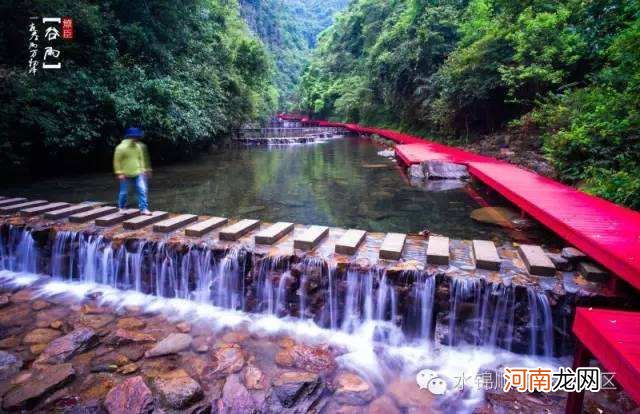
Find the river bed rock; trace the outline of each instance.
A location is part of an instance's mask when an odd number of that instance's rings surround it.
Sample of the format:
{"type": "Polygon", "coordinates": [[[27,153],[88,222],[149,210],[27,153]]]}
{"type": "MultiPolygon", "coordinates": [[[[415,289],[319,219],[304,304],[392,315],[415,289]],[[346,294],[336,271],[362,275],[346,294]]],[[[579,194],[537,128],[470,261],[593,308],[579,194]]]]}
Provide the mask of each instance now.
{"type": "Polygon", "coordinates": [[[151,391],[141,376],[136,376],[125,380],[110,390],[105,398],[104,405],[107,410],[110,414],[145,414],[150,412],[153,408],[153,397],[151,391]]]}
{"type": "Polygon", "coordinates": [[[232,374],[240,371],[243,367],[245,363],[245,359],[242,350],[238,344],[224,344],[213,352],[211,359],[211,367],[210,374],[216,375],[216,376],[232,374]]]}
{"type": "Polygon", "coordinates": [[[69,361],[75,354],[80,353],[96,345],[97,341],[97,337],[95,331],[89,328],[79,328],[62,337],[54,339],[39,357],[36,362],[52,364],[69,361]]]}
{"type": "Polygon", "coordinates": [[[252,396],[242,383],[238,374],[235,374],[228,376],[222,390],[222,398],[217,402],[218,413],[238,414],[251,413],[257,411],[258,407],[252,396]]]}
{"type": "Polygon", "coordinates": [[[11,377],[19,371],[23,364],[23,362],[20,357],[8,352],[0,351],[0,381],[3,381],[11,377]]]}
{"type": "Polygon", "coordinates": [[[277,376],[272,382],[273,388],[273,392],[284,408],[290,408],[297,404],[316,396],[317,392],[322,386],[322,381],[318,375],[310,372],[300,371],[287,371],[277,376]]]}
{"type": "Polygon", "coordinates": [[[159,393],[162,401],[167,406],[174,409],[182,409],[187,407],[201,398],[203,394],[201,386],[182,369],[168,373],[155,379],[153,384],[159,393]]]}
{"type": "Polygon", "coordinates": [[[147,351],[145,355],[147,358],[172,354],[177,353],[189,348],[193,340],[193,339],[190,335],[182,333],[171,333],[165,338],[158,342],[154,347],[147,351]]]}
{"type": "Polygon", "coordinates": [[[57,330],[46,328],[37,328],[28,333],[23,339],[23,343],[28,345],[41,344],[48,344],[53,340],[61,336],[61,333],[57,330]]]}
{"type": "Polygon", "coordinates": [[[32,370],[28,379],[19,383],[19,384],[10,390],[4,395],[2,405],[4,409],[13,410],[27,408],[38,399],[47,393],[55,389],[74,377],[75,371],[72,364],[67,363],[58,365],[39,367],[32,370]]]}
{"type": "Polygon", "coordinates": [[[335,391],[334,396],[337,402],[348,405],[364,405],[372,401],[375,396],[375,389],[373,385],[357,375],[349,372],[345,372],[338,375],[334,381],[335,391]]]}
{"type": "Polygon", "coordinates": [[[439,160],[427,160],[421,164],[425,176],[429,179],[437,178],[438,179],[460,179],[469,177],[468,169],[465,165],[439,160]]]}

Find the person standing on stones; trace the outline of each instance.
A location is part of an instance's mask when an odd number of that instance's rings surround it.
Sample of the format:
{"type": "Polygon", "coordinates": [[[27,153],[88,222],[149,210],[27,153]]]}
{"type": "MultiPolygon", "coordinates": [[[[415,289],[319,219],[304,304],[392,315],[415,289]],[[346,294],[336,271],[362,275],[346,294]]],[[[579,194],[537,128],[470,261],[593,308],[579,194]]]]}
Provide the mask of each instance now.
{"type": "Polygon", "coordinates": [[[139,208],[142,215],[152,215],[148,208],[147,187],[147,178],[150,177],[151,171],[150,161],[146,145],[139,140],[144,136],[144,132],[138,128],[131,127],[126,130],[124,138],[120,144],[115,149],[113,162],[115,174],[119,180],[120,184],[119,189],[118,206],[121,210],[125,209],[130,185],[134,185],[137,193],[139,208]]]}

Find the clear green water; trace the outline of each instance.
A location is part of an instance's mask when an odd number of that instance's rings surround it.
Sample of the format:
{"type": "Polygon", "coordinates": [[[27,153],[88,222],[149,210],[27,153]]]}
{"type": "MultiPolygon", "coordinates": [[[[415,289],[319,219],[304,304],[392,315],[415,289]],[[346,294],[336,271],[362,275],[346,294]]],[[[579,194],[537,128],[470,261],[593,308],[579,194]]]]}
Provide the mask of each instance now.
{"type": "MultiPolygon", "coordinates": [[[[176,212],[262,219],[269,222],[280,221],[365,229],[371,231],[418,232],[425,229],[455,238],[502,238],[506,236],[499,228],[474,222],[468,215],[478,206],[465,190],[432,192],[410,186],[394,162],[378,155],[379,149],[371,141],[352,137],[321,143],[268,148],[262,147],[246,147],[220,150],[216,153],[204,155],[191,162],[158,167],[150,181],[150,204],[152,209],[176,212]]],[[[7,189],[6,194],[41,198],[53,201],[80,202],[86,200],[115,202],[117,195],[117,181],[110,174],[88,174],[40,180],[31,184],[7,189]]],[[[133,193],[129,203],[134,206],[136,201],[133,193]]]]}

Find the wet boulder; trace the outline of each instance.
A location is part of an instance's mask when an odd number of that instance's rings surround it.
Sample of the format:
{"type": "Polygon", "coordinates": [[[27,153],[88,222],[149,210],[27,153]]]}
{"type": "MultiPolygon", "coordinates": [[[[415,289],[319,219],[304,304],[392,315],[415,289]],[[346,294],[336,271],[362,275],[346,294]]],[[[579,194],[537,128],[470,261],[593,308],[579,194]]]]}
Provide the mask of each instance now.
{"type": "Polygon", "coordinates": [[[283,407],[290,408],[314,397],[317,397],[318,391],[323,386],[320,377],[316,374],[310,372],[300,371],[288,371],[279,375],[273,380],[272,385],[273,392],[283,407]]]}
{"type": "Polygon", "coordinates": [[[47,344],[60,336],[62,334],[57,330],[46,328],[38,328],[29,332],[23,339],[23,343],[28,345],[41,344],[47,344]]]}
{"type": "Polygon", "coordinates": [[[332,371],[336,368],[336,363],[334,358],[330,351],[323,347],[300,344],[296,344],[285,348],[278,352],[276,356],[276,361],[280,366],[293,367],[316,373],[328,373],[332,371]]]}
{"type": "Polygon", "coordinates": [[[459,179],[468,178],[469,175],[467,167],[463,165],[440,160],[426,160],[421,165],[424,175],[429,179],[459,179]]]}
{"type": "Polygon", "coordinates": [[[218,412],[223,413],[237,414],[257,412],[259,408],[256,403],[251,394],[241,382],[238,374],[234,374],[229,376],[228,375],[222,390],[222,397],[219,399],[217,404],[218,412]]]}
{"type": "Polygon", "coordinates": [[[181,333],[172,333],[156,344],[153,348],[146,352],[145,357],[154,357],[172,354],[180,352],[189,348],[193,340],[193,339],[190,335],[181,333]]]}
{"type": "Polygon", "coordinates": [[[410,179],[415,180],[421,180],[425,179],[425,176],[423,168],[420,164],[415,164],[408,167],[407,173],[410,179]]]}
{"type": "Polygon", "coordinates": [[[75,376],[75,371],[71,363],[57,365],[38,367],[32,370],[28,379],[21,382],[4,395],[2,405],[4,409],[9,410],[29,409],[34,404],[44,395],[53,391],[64,384],[75,376]]]}
{"type": "Polygon", "coordinates": [[[108,412],[112,414],[120,414],[124,413],[131,414],[145,414],[151,412],[153,408],[153,395],[141,376],[136,376],[125,380],[110,390],[105,398],[104,405],[108,412]]]}
{"type": "Polygon", "coordinates": [[[335,390],[334,397],[337,402],[347,405],[364,405],[372,401],[376,394],[374,386],[370,383],[358,375],[353,373],[345,372],[338,375],[335,380],[334,383],[335,390]]]}
{"type": "Polygon", "coordinates": [[[62,337],[58,338],[51,342],[47,348],[42,352],[36,362],[52,364],[69,361],[75,355],[93,347],[97,344],[98,339],[95,331],[89,328],[79,328],[62,337]]]}
{"type": "Polygon", "coordinates": [[[3,381],[9,379],[19,371],[23,364],[23,362],[20,357],[8,352],[0,351],[0,381],[3,381]]]}
{"type": "Polygon", "coordinates": [[[192,378],[183,370],[176,370],[155,379],[153,384],[159,394],[164,405],[174,409],[182,409],[191,405],[200,399],[203,395],[202,389],[199,383],[192,378]]]}
{"type": "Polygon", "coordinates": [[[224,344],[216,349],[211,356],[211,364],[206,371],[209,376],[218,377],[227,375],[239,372],[244,367],[245,361],[244,355],[240,346],[236,344],[224,344]]]}

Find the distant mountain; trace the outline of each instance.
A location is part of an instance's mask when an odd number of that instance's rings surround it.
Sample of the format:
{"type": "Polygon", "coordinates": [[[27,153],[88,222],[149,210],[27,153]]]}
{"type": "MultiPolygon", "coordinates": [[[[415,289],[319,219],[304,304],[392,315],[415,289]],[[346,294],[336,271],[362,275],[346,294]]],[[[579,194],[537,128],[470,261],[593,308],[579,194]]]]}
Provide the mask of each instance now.
{"type": "Polygon", "coordinates": [[[308,63],[311,51],[315,48],[318,36],[321,32],[332,24],[334,14],[347,6],[350,0],[240,0],[241,14],[250,28],[264,43],[273,56],[276,67],[275,82],[280,94],[279,105],[281,109],[286,109],[296,102],[295,90],[300,80],[300,76],[302,71],[308,63]]]}

